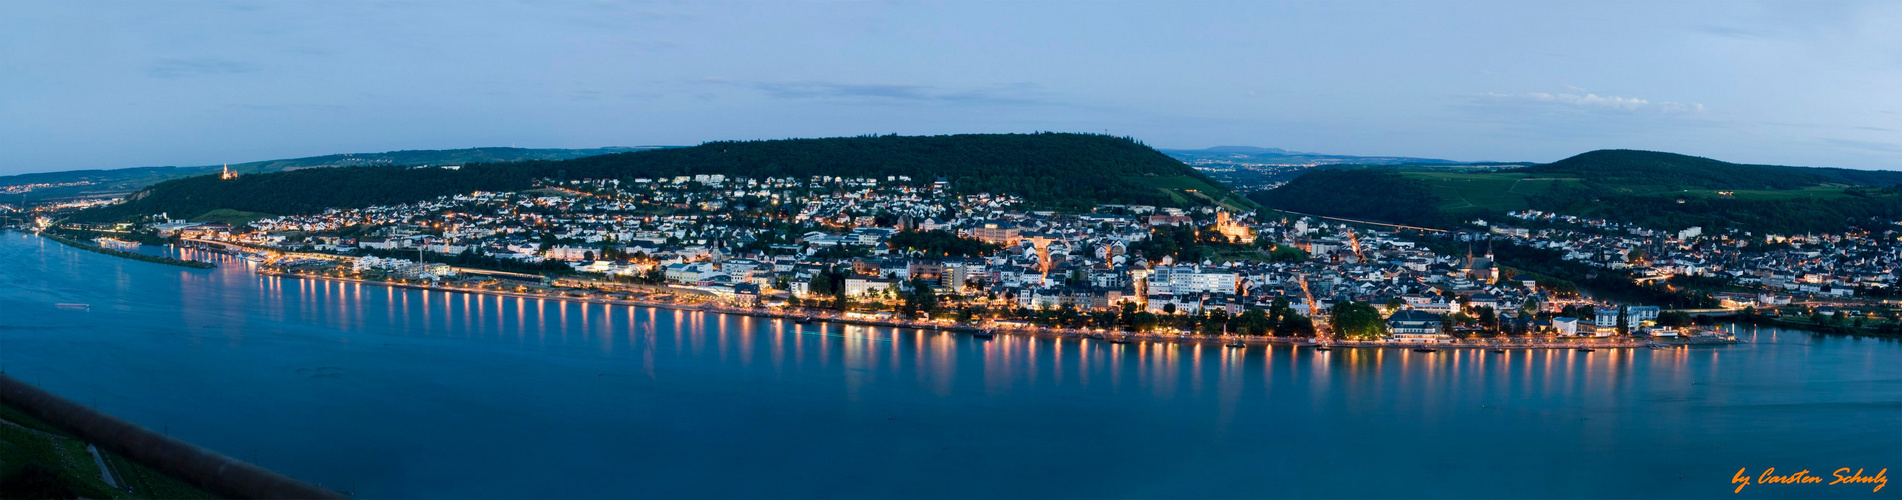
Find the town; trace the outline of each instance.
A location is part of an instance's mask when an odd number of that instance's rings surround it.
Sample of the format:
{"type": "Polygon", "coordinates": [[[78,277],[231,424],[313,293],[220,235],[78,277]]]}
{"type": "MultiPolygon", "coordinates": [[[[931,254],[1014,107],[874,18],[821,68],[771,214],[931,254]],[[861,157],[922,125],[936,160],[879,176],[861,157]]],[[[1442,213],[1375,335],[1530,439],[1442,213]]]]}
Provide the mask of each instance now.
{"type": "Polygon", "coordinates": [[[1529,211],[1512,213],[1509,221],[1472,221],[1473,230],[1453,232],[1390,228],[1225,206],[1188,208],[1103,204],[1078,213],[1025,209],[1023,200],[1003,194],[959,194],[944,179],[814,177],[761,179],[697,175],[623,180],[546,180],[539,189],[519,192],[478,192],[415,203],[262,218],[239,224],[192,222],[157,213],[140,223],[55,228],[94,236],[101,244],[124,245],[131,233],[268,257],[267,272],[484,291],[815,314],[888,321],[925,321],[978,327],[1245,337],[1313,338],[1420,345],[1532,337],[1553,339],[1672,338],[1719,333],[1694,327],[1693,315],[1775,314],[1782,307],[1813,321],[1894,321],[1886,307],[1855,307],[1862,295],[1887,296],[1898,257],[1894,235],[1770,236],[1653,230],[1608,221],[1529,211]],[[1660,299],[1650,302],[1590,297],[1571,280],[1501,264],[1496,249],[1559,255],[1565,265],[1590,267],[1660,299]]]}

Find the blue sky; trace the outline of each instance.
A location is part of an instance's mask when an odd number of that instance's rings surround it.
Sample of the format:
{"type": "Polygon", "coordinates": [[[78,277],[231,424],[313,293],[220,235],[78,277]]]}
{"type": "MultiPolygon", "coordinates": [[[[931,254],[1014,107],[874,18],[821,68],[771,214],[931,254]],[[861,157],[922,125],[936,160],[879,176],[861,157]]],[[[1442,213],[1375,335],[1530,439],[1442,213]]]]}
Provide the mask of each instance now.
{"type": "Polygon", "coordinates": [[[829,2],[643,3],[530,1],[390,2],[102,2],[0,1],[0,173],[158,165],[197,165],[338,153],[483,146],[564,147],[695,144],[706,140],[968,132],[1107,131],[1166,148],[1248,145],[1342,154],[1423,156],[1465,160],[1553,160],[1599,147],[1666,150],[1741,162],[1902,169],[1902,34],[1902,3],[1627,2],[829,2]]]}

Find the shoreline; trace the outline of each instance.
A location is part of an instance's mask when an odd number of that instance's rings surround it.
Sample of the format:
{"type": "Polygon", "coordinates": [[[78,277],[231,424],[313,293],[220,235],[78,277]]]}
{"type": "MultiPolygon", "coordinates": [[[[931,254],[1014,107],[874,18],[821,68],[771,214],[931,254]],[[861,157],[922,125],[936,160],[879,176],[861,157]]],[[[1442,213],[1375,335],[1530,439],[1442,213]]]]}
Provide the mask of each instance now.
{"type": "Polygon", "coordinates": [[[41,232],[32,234],[78,249],[131,260],[196,269],[212,269],[218,266],[214,263],[143,254],[121,250],[112,249],[94,245],[88,245],[80,241],[49,233],[41,232]]]}
{"type": "Polygon", "coordinates": [[[975,334],[986,331],[1001,334],[1132,342],[1202,343],[1260,345],[1324,346],[1342,349],[1415,349],[1451,350],[1462,349],[1495,350],[1637,349],[1699,345],[1729,345],[1743,342],[1734,340],[1683,338],[1666,340],[1612,339],[1549,340],[1523,337],[1508,339],[1520,342],[1480,343],[1407,343],[1356,341],[1322,341],[1308,337],[1263,337],[1217,336],[1197,334],[1166,334],[1031,327],[983,327],[968,325],[845,317],[834,311],[802,313],[765,309],[722,307],[703,304],[686,304],[590,297],[575,297],[358,279],[258,269],[253,271],[256,275],[300,279],[307,279],[430,291],[455,292],[517,298],[566,301],[724,314],[796,321],[810,317],[813,323],[829,323],[975,334]]]}

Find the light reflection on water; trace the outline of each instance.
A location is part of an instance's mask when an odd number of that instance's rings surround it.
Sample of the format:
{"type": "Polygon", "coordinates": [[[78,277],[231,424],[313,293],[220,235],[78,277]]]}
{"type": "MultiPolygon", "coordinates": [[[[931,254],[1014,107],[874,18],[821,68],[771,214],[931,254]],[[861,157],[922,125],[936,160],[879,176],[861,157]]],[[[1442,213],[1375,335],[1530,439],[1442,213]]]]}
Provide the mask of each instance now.
{"type": "Polygon", "coordinates": [[[1736,467],[1885,467],[1901,463],[1902,347],[1890,340],[1835,338],[1738,326],[1742,346],[1660,350],[1439,351],[1350,349],[1322,352],[1288,346],[1132,343],[1003,335],[988,341],[940,332],[788,321],[682,311],[255,276],[243,261],[225,260],[217,271],[188,270],[97,256],[11,233],[1,235],[0,358],[8,372],[139,423],[301,477],[370,497],[869,496],[1021,497],[1028,496],[1422,496],[1722,496],[1736,467]],[[90,302],[91,312],[57,311],[58,302],[90,302]]]}

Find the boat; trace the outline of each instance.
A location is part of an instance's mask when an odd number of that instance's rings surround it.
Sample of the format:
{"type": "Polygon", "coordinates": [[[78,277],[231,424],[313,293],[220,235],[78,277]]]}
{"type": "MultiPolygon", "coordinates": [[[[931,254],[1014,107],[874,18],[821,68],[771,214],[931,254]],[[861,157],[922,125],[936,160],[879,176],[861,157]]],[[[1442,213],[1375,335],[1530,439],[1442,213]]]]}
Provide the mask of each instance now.
{"type": "Polygon", "coordinates": [[[1318,345],[1313,348],[1317,351],[1327,352],[1332,350],[1332,348],[1328,346],[1324,345],[1318,345]]]}
{"type": "Polygon", "coordinates": [[[1494,353],[1505,353],[1508,352],[1504,349],[1492,349],[1491,352],[1494,353]]]}
{"type": "Polygon", "coordinates": [[[972,337],[980,339],[991,339],[995,337],[995,331],[986,329],[984,330],[978,330],[971,333],[972,337]]]}
{"type": "Polygon", "coordinates": [[[1225,345],[1226,347],[1231,348],[1246,348],[1248,344],[1238,341],[1232,342],[1225,345]]]}
{"type": "Polygon", "coordinates": [[[1575,349],[1575,350],[1579,352],[1594,352],[1595,349],[1587,347],[1579,347],[1575,349]]]}
{"type": "Polygon", "coordinates": [[[1128,344],[1132,341],[1126,336],[1121,337],[1113,337],[1108,339],[1109,342],[1116,344],[1128,344]]]}
{"type": "Polygon", "coordinates": [[[79,303],[56,303],[56,308],[64,310],[89,310],[89,304],[79,303]]]}
{"type": "Polygon", "coordinates": [[[803,316],[795,319],[795,323],[800,324],[811,324],[815,319],[811,316],[803,316]]]}
{"type": "Polygon", "coordinates": [[[1422,353],[1432,353],[1437,352],[1438,349],[1421,347],[1422,348],[1413,348],[1412,351],[1422,353]]]}

